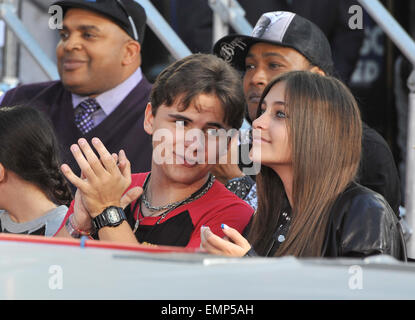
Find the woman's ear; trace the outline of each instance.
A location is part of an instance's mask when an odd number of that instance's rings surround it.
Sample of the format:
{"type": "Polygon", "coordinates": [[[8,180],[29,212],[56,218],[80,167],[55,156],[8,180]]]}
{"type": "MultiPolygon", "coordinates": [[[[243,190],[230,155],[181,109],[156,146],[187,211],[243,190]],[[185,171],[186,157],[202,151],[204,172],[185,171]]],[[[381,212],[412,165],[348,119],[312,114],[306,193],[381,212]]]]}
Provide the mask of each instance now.
{"type": "Polygon", "coordinates": [[[144,130],[150,135],[154,134],[153,133],[153,126],[154,116],[152,110],[152,106],[150,102],[147,105],[145,112],[144,126],[144,130]]]}

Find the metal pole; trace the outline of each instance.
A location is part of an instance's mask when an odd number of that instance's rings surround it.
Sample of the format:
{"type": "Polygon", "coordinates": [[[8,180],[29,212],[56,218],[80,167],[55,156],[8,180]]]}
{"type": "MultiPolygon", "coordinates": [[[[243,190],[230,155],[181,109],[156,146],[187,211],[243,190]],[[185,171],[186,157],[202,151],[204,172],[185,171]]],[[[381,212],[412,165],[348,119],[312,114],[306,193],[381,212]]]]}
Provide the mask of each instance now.
{"type": "Polygon", "coordinates": [[[153,31],[157,36],[172,55],[176,59],[180,59],[185,57],[191,54],[191,52],[183,42],[172,29],[158,11],[149,0],[134,0],[138,3],[143,7],[146,12],[147,18],[148,16],[147,23],[148,25],[153,31]]]}
{"type": "MultiPolygon", "coordinates": [[[[3,63],[2,81],[8,88],[12,88],[18,85],[19,80],[18,77],[18,65],[19,49],[18,42],[15,36],[10,28],[6,24],[5,33],[5,39],[4,43],[2,65],[3,63]]],[[[18,7],[14,9],[18,12],[18,7]]]]}
{"type": "MultiPolygon", "coordinates": [[[[212,43],[213,45],[221,38],[229,33],[229,27],[228,25],[217,11],[213,11],[213,34],[212,43]]],[[[209,0],[210,4],[213,1],[217,1],[215,0],[209,0]]]]}
{"type": "MultiPolygon", "coordinates": [[[[229,24],[239,34],[251,35],[253,28],[250,24],[245,17],[245,13],[244,9],[240,6],[238,2],[234,0],[209,0],[209,5],[213,12],[213,45],[218,40],[224,36],[228,34],[229,24]]],[[[241,129],[248,129],[252,126],[244,119],[241,129]]]]}
{"type": "MultiPolygon", "coordinates": [[[[406,159],[406,198],[405,202],[406,212],[406,218],[411,229],[415,230],[415,68],[408,81],[409,92],[408,115],[407,158],[406,159]]],[[[386,9],[382,5],[378,0],[358,0],[370,15],[412,64],[415,67],[415,43],[402,27],[396,21],[386,9]]],[[[412,236],[408,242],[408,257],[415,257],[415,244],[412,236]]]]}
{"type": "Polygon", "coordinates": [[[36,41],[30,34],[14,12],[14,8],[12,5],[3,3],[4,4],[0,4],[0,17],[5,21],[7,25],[18,39],[19,39],[21,44],[24,45],[27,50],[43,70],[50,79],[55,80],[59,80],[59,75],[55,64],[43,51],[36,41]]]}
{"type": "MultiPolygon", "coordinates": [[[[409,95],[408,108],[408,121],[407,146],[406,169],[406,189],[405,196],[406,218],[412,234],[415,227],[415,64],[414,68],[408,80],[409,95]]],[[[415,258],[415,242],[412,235],[407,244],[408,257],[415,258]]]]}
{"type": "Polygon", "coordinates": [[[365,9],[369,14],[389,37],[400,50],[408,59],[415,66],[415,43],[407,33],[397,22],[393,17],[378,0],[358,0],[365,9]]]}
{"type": "Polygon", "coordinates": [[[238,2],[234,0],[209,0],[209,5],[215,14],[221,18],[223,22],[231,26],[237,33],[247,35],[251,35],[253,28],[250,23],[246,20],[245,15],[244,9],[240,6],[238,2]]]}

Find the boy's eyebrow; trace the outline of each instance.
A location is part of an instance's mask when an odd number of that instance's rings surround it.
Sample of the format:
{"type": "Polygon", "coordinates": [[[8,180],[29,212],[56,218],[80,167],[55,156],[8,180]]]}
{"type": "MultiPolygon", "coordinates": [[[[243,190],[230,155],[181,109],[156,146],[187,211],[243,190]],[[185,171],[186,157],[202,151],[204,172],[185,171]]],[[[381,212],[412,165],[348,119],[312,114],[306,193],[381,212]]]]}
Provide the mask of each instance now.
{"type": "Polygon", "coordinates": [[[208,122],[207,125],[210,126],[214,126],[220,129],[225,129],[225,128],[221,123],[213,122],[208,122]]]}
{"type": "MultiPolygon", "coordinates": [[[[187,121],[191,123],[193,123],[193,120],[189,118],[179,114],[168,114],[168,116],[176,120],[180,120],[187,121]]],[[[214,126],[220,129],[225,129],[225,128],[221,123],[215,122],[207,122],[206,125],[209,126],[214,126]]]]}
{"type": "Polygon", "coordinates": [[[191,119],[179,114],[168,114],[168,116],[177,120],[184,120],[189,122],[193,122],[193,120],[191,120],[191,119]]]}

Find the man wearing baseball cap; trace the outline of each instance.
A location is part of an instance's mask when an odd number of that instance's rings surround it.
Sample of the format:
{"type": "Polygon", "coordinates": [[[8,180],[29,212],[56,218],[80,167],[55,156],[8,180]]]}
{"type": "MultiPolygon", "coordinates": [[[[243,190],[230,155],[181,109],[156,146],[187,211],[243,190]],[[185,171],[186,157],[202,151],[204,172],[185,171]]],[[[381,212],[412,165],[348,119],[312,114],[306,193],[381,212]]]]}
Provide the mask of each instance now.
{"type": "MultiPolygon", "coordinates": [[[[247,119],[252,122],[256,117],[259,100],[263,90],[271,79],[285,72],[296,70],[306,70],[326,75],[335,76],[331,51],[329,43],[326,37],[314,23],[292,12],[278,11],[264,13],[260,18],[255,26],[251,36],[236,34],[226,36],[216,42],[213,49],[214,53],[228,62],[243,73],[243,82],[245,97],[247,104],[247,119]]],[[[391,151],[385,140],[374,130],[363,123],[362,156],[359,175],[359,183],[383,195],[397,215],[399,216],[400,194],[398,172],[391,151]]],[[[237,165],[228,165],[224,166],[217,165],[214,171],[227,186],[231,190],[255,190],[237,165]]],[[[251,192],[245,192],[248,198],[251,197],[251,192]]]]}
{"type": "Polygon", "coordinates": [[[144,113],[151,89],[151,85],[143,75],[141,69],[141,51],[146,23],[146,13],[138,3],[132,0],[60,0],[53,4],[62,7],[64,15],[63,28],[59,31],[60,39],[56,51],[60,80],[20,86],[6,93],[1,103],[2,106],[25,104],[38,108],[48,114],[53,124],[62,148],[62,159],[73,168],[78,168],[68,148],[80,138],[84,137],[88,140],[98,136],[112,153],[124,149],[131,162],[134,171],[143,172],[150,170],[152,153],[151,138],[143,130],[144,113]]]}

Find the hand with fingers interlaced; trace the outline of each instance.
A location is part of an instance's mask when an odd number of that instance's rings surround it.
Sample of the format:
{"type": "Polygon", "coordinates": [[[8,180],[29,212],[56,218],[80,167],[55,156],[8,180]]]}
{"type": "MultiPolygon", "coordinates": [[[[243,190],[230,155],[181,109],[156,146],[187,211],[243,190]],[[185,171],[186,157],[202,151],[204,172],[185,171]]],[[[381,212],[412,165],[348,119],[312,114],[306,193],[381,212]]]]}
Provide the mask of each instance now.
{"type": "Polygon", "coordinates": [[[124,207],[137,198],[141,193],[143,189],[136,187],[125,192],[131,183],[131,172],[130,163],[122,149],[118,155],[111,155],[102,143],[98,138],[93,138],[92,143],[99,155],[99,159],[86,140],[82,138],[75,144],[71,146],[71,151],[82,172],[82,177],[76,176],[70,168],[65,164],[61,166],[62,171],[69,181],[77,187],[78,198],[75,197],[75,210],[79,223],[86,223],[85,211],[92,218],[98,215],[106,208],[110,206],[124,207]]]}

